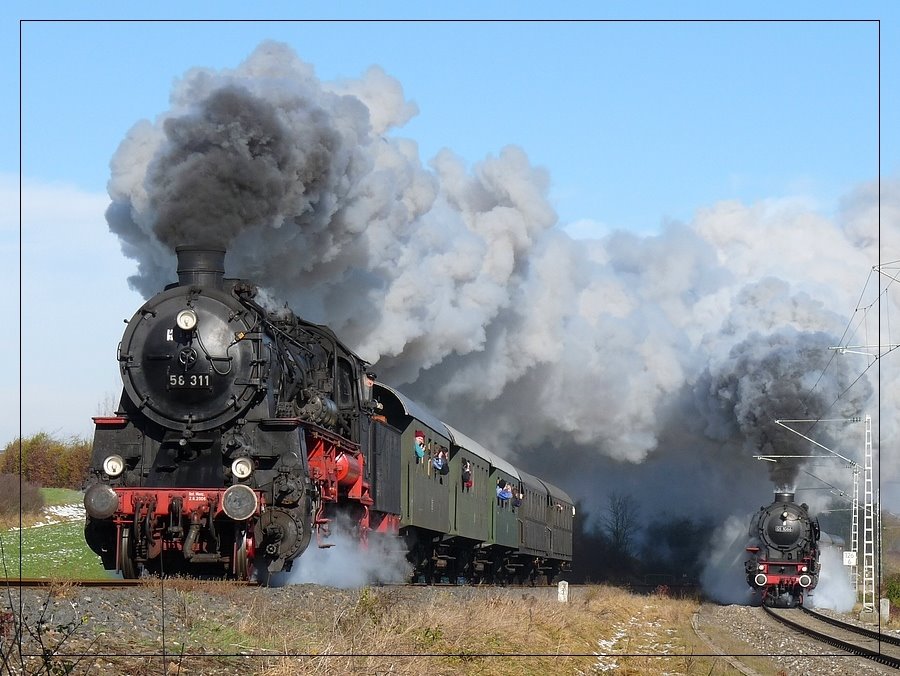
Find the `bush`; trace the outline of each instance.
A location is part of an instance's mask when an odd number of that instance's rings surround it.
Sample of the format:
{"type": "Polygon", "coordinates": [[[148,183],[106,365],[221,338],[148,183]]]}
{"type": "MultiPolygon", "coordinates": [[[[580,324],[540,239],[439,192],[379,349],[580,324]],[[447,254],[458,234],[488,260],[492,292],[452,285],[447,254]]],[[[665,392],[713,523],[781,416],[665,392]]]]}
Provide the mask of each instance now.
{"type": "Polygon", "coordinates": [[[900,605],[900,574],[895,573],[885,577],[882,591],[883,595],[890,600],[892,606],[900,605]]]}
{"type": "MultiPolygon", "coordinates": [[[[24,479],[43,487],[53,487],[77,489],[81,488],[89,462],[91,453],[91,444],[85,440],[75,437],[67,441],[61,441],[45,433],[40,433],[21,440],[21,471],[24,479]]],[[[7,445],[0,457],[0,473],[18,474],[20,470],[19,460],[20,438],[7,445]]]]}
{"type": "Polygon", "coordinates": [[[35,514],[40,512],[44,505],[44,500],[39,487],[23,478],[20,483],[20,476],[16,474],[0,474],[0,518],[5,518],[16,516],[20,513],[35,514]],[[21,483],[21,501],[20,498],[20,485],[21,483]]]}

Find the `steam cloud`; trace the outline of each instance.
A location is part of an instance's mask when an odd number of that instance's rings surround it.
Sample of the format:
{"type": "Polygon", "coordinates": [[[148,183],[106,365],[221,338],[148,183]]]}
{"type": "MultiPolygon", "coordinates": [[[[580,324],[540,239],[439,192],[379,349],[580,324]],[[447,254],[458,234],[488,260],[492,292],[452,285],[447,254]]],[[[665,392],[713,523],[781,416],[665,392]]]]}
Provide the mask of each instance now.
{"type": "Polygon", "coordinates": [[[273,586],[292,584],[314,584],[345,588],[355,588],[370,584],[404,583],[412,573],[411,565],[406,561],[406,550],[400,548],[389,538],[380,538],[373,533],[366,547],[361,547],[353,527],[348,518],[341,516],[331,524],[333,529],[326,548],[319,548],[315,538],[308,549],[294,562],[291,572],[276,574],[268,583],[273,586]]]}
{"type": "Polygon", "coordinates": [[[822,609],[828,609],[844,613],[852,612],[857,600],[857,592],[848,575],[848,568],[843,566],[841,550],[835,546],[824,546],[821,550],[820,557],[821,573],[817,587],[809,598],[810,605],[815,608],[822,609]]]}
{"type": "Polygon", "coordinates": [[[710,541],[710,549],[707,564],[702,571],[701,580],[704,591],[709,598],[722,604],[759,605],[760,600],[747,583],[744,565],[748,555],[745,548],[748,543],[748,525],[752,515],[743,517],[731,516],[716,528],[710,541]]]}
{"type": "MultiPolygon", "coordinates": [[[[604,492],[629,464],[643,463],[642,481],[630,484],[638,500],[665,500],[670,514],[714,505],[724,514],[738,501],[741,513],[770,500],[771,487],[753,454],[809,454],[810,446],[773,423],[774,418],[841,417],[871,410],[873,387],[851,356],[830,363],[867,273],[878,258],[876,191],[867,185],[846,198],[842,212],[829,219],[801,200],[772,200],[749,205],[727,201],[699,210],[690,223],[667,222],[653,236],[616,231],[594,240],[574,240],[561,228],[548,197],[550,176],[530,163],[523,150],[509,145],[470,168],[447,149],[423,165],[414,142],[396,133],[417,111],[397,81],[375,66],[358,79],[325,83],[286,45],[266,42],[235,70],[192,69],[174,86],[170,111],[134,126],[113,157],[107,221],[139,268],[130,283],[147,298],[174,278],[176,244],[209,242],[228,247],[228,276],[249,278],[311,321],[328,324],[389,382],[436,411],[443,419],[586,501],[602,506],[604,492]]],[[[890,251],[900,211],[897,184],[882,182],[881,247],[890,251]]],[[[799,468],[779,463],[776,484],[795,482],[799,468]]]]}

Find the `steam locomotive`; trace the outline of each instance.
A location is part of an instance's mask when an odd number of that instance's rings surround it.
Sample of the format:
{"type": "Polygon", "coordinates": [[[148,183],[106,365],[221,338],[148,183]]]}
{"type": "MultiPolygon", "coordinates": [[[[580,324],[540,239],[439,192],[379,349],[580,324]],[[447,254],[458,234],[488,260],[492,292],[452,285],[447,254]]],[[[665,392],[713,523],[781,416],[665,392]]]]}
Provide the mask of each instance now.
{"type": "Polygon", "coordinates": [[[794,492],[776,492],[774,502],[766,507],[762,507],[751,520],[749,530],[750,541],[746,549],[751,555],[745,563],[747,580],[754,593],[759,592],[762,604],[773,607],[795,607],[803,604],[804,594],[811,594],[817,585],[819,576],[819,542],[821,533],[817,519],[810,517],[807,505],[794,503],[794,492]]]}
{"type": "Polygon", "coordinates": [[[513,466],[375,377],[368,363],[349,350],[328,327],[304,321],[284,307],[273,312],[258,303],[258,289],[249,281],[225,278],[225,249],[199,246],[177,247],[178,280],[145,303],[129,321],[117,353],[124,388],[115,414],[96,418],[93,451],[85,488],[85,540],[106,567],[132,579],[144,574],[219,574],[244,580],[287,571],[312,542],[328,548],[338,523],[347,523],[362,548],[376,537],[403,540],[413,578],[489,582],[551,580],[571,565],[574,503],[564,491],[513,466]]]}

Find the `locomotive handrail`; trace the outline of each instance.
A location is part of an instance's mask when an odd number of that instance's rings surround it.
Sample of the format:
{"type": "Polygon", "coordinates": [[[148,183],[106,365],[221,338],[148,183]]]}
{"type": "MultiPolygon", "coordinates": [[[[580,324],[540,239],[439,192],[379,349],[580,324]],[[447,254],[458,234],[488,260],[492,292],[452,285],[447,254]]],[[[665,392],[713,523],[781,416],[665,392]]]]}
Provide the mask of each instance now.
{"type": "Polygon", "coordinates": [[[299,419],[307,429],[312,437],[317,438],[321,438],[329,442],[338,448],[358,453],[360,449],[360,444],[351,441],[325,428],[319,426],[313,423],[304,422],[299,419]]]}

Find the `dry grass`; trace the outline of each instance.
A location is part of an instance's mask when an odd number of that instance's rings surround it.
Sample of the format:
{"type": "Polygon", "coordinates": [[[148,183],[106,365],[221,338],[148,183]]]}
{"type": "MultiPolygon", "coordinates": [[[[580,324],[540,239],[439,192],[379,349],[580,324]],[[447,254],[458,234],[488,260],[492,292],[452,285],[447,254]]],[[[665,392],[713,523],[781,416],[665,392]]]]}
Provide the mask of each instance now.
{"type": "Polygon", "coordinates": [[[143,577],[138,579],[138,586],[154,590],[165,589],[164,591],[217,593],[226,594],[232,593],[235,589],[247,588],[247,583],[231,579],[210,579],[179,575],[162,578],[154,577],[143,577]]]}
{"type": "MultiPolygon", "coordinates": [[[[697,601],[669,598],[662,594],[640,596],[607,586],[572,587],[568,603],[558,603],[554,589],[500,589],[383,587],[342,590],[319,587],[262,590],[233,584],[174,578],[164,581],[166,637],[151,638],[159,628],[151,619],[163,616],[153,611],[135,622],[151,622],[149,634],[130,635],[127,624],[112,633],[93,632],[90,621],[65,643],[66,650],[104,656],[82,658],[70,674],[255,674],[261,676],[294,676],[298,674],[504,675],[585,674],[725,674],[718,659],[693,657],[708,650],[691,630],[691,617],[698,607],[697,601]]],[[[67,598],[71,590],[62,585],[52,593],[67,598]]],[[[52,646],[62,639],[49,637],[52,646]]]]}
{"type": "Polygon", "coordinates": [[[48,585],[48,594],[50,598],[57,599],[75,599],[81,594],[82,589],[71,580],[51,578],[48,585]]]}
{"type": "Polygon", "coordinates": [[[39,509],[38,511],[19,514],[0,514],[0,530],[6,531],[19,528],[21,523],[22,528],[28,528],[44,521],[43,515],[39,509]]]}
{"type": "Polygon", "coordinates": [[[427,600],[413,601],[407,589],[365,588],[350,594],[347,602],[332,606],[330,613],[317,612],[314,607],[297,608],[295,614],[273,613],[263,598],[245,592],[241,615],[232,622],[211,622],[199,616],[187,625],[194,640],[211,652],[253,655],[246,658],[186,657],[179,662],[185,673],[216,673],[216,668],[237,668],[265,676],[293,676],[297,674],[447,674],[520,675],[613,673],[620,674],[710,674],[710,661],[691,657],[704,650],[690,629],[690,619],[698,604],[659,596],[637,596],[609,587],[578,588],[567,605],[542,594],[540,600],[526,590],[487,591],[467,601],[450,591],[427,595],[427,600]],[[632,657],[602,657],[598,653],[628,654],[632,657]]]}

